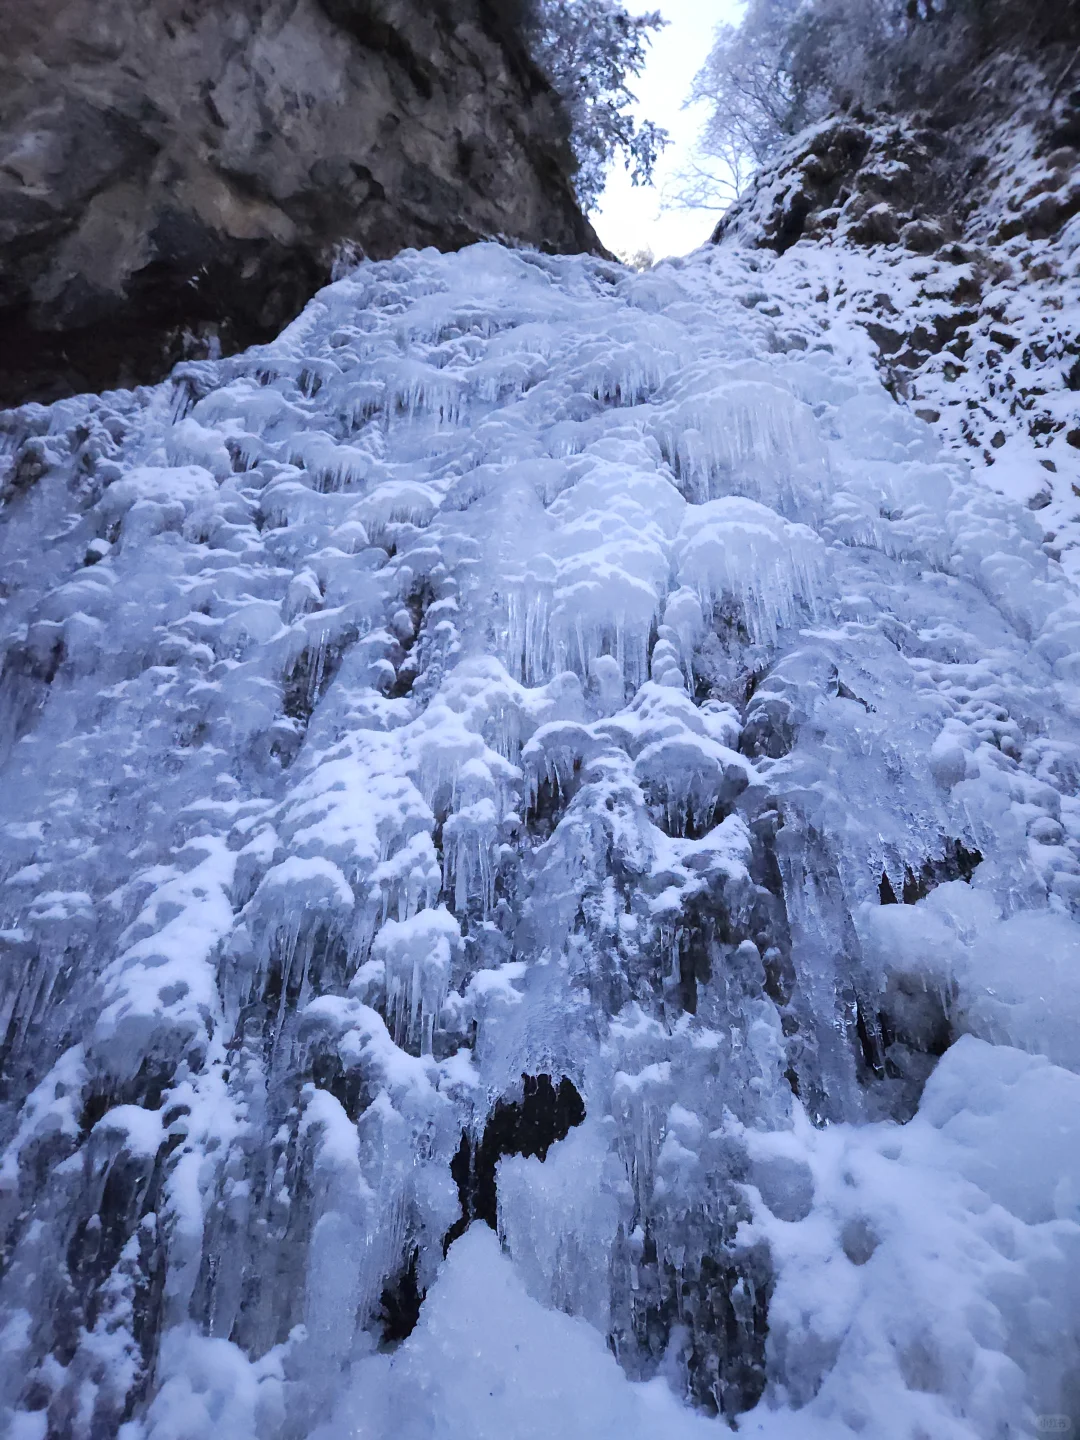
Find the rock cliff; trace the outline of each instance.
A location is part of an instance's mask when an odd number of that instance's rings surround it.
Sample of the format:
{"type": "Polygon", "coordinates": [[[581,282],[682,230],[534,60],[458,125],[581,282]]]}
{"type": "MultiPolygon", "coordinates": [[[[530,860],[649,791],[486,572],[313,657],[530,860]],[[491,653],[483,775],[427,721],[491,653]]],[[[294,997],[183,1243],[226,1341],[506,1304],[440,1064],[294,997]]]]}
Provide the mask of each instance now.
{"type": "Polygon", "coordinates": [[[556,100],[517,39],[515,8],[479,0],[245,0],[229,7],[198,0],[51,0],[27,7],[2,4],[5,40],[0,60],[0,327],[7,337],[0,363],[0,405],[159,379],[178,358],[229,351],[272,338],[329,275],[335,250],[344,245],[379,259],[408,246],[452,248],[492,235],[560,252],[595,249],[598,242],[576,206],[569,177],[572,163],[556,100]]]}
{"type": "Polygon", "coordinates": [[[852,319],[867,332],[887,388],[974,465],[990,486],[1040,512],[1047,552],[1074,574],[1080,554],[1080,415],[1080,62],[1075,48],[1025,56],[1002,49],[991,55],[959,86],[926,108],[840,113],[794,137],[723,218],[713,237],[716,242],[775,252],[806,275],[821,326],[845,328],[852,319]]]}

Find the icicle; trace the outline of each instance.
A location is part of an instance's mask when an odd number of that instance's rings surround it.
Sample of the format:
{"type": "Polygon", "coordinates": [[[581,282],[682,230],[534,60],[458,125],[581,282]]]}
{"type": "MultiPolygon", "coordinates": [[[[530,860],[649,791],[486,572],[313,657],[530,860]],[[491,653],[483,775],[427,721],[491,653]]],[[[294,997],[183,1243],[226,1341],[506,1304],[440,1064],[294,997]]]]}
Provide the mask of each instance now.
{"type": "Polygon", "coordinates": [[[452,966],[460,950],[461,938],[458,923],[444,907],[421,911],[406,921],[387,920],[377,935],[372,947],[372,957],[385,966],[388,1021],[397,1044],[421,1054],[431,1054],[433,1031],[450,986],[452,966]]]}
{"type": "Polygon", "coordinates": [[[690,509],[677,545],[680,580],[696,589],[704,607],[709,611],[717,600],[728,594],[738,603],[753,640],[774,643],[779,628],[792,624],[797,613],[795,602],[800,599],[813,616],[823,588],[823,544],[809,527],[791,524],[766,507],[744,498],[727,497],[690,509]]]}

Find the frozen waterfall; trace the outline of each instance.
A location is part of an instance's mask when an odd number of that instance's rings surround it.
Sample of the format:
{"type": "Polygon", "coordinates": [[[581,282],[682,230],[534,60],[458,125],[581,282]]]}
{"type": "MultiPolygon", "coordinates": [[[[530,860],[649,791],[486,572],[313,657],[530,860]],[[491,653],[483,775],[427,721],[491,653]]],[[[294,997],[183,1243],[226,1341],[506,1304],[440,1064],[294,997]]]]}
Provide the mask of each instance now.
{"type": "Polygon", "coordinates": [[[320,293],[276,342],[227,360],[184,364],[160,387],[27,407],[0,418],[0,760],[2,1074],[0,1431],[25,1440],[717,1440],[728,1430],[795,1440],[1012,1440],[1080,1410],[1080,596],[1045,552],[1035,517],[993,494],[880,388],[862,335],[811,324],[815,261],[713,249],[638,276],[609,263],[483,246],[362,265],[320,293]]]}

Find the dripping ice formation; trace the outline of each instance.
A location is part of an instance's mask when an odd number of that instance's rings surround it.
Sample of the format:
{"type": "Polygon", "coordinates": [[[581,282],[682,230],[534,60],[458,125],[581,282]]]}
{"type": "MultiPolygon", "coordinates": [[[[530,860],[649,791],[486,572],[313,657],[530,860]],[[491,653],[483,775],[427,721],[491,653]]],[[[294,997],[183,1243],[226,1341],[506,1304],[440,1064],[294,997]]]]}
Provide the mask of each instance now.
{"type": "Polygon", "coordinates": [[[17,1440],[274,1440],[694,1437],[740,1432],[800,1440],[971,1440],[1032,1435],[1047,1416],[1080,1416],[1080,604],[1029,513],[991,493],[880,388],[864,337],[814,322],[815,260],[711,250],[647,273],[488,246],[363,265],[319,294],[276,342],[228,360],[183,365],[164,386],[13,411],[0,530],[3,910],[2,1425],[17,1440]]]}

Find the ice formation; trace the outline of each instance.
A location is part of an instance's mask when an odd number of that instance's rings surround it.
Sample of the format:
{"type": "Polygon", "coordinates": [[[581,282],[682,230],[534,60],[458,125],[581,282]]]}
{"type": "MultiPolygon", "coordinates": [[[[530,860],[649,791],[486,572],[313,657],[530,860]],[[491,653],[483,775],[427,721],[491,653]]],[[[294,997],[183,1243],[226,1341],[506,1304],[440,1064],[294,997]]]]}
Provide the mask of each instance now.
{"type": "Polygon", "coordinates": [[[363,265],[319,294],[277,341],[228,360],[182,365],[164,386],[12,411],[0,523],[3,1108],[0,1426],[17,1440],[335,1440],[722,1435],[726,1428],[789,1440],[1007,1440],[1080,1410],[1080,595],[1045,552],[1034,516],[986,488],[880,385],[862,332],[807,324],[813,261],[716,250],[636,276],[606,262],[484,247],[363,265]]]}

